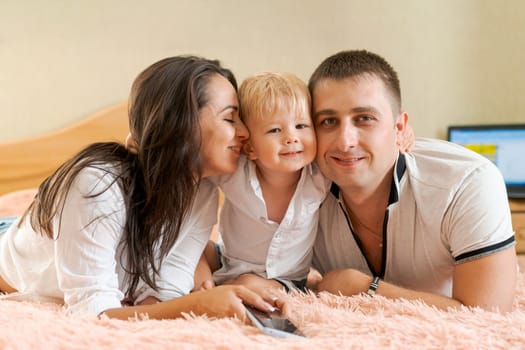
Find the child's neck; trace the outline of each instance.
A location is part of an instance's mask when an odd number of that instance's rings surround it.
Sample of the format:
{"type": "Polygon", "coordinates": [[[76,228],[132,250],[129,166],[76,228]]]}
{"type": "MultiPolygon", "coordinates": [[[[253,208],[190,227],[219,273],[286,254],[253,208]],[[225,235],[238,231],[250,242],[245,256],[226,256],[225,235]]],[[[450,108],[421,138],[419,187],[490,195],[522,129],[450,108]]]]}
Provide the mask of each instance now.
{"type": "Polygon", "coordinates": [[[267,215],[269,219],[280,224],[286,213],[291,200],[294,194],[301,175],[301,170],[291,173],[278,173],[261,169],[256,166],[256,172],[259,183],[261,187],[263,197],[266,205],[267,215]]]}

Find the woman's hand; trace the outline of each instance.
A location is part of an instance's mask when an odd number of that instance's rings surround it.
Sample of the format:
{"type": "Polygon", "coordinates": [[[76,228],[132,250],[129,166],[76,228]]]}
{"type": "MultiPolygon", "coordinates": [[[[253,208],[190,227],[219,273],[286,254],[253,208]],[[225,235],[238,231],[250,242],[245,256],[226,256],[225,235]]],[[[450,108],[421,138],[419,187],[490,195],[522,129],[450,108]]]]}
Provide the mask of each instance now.
{"type": "Polygon", "coordinates": [[[266,312],[271,312],[275,311],[275,307],[271,304],[264,300],[262,296],[242,285],[222,285],[212,289],[195,292],[189,295],[195,298],[195,307],[193,312],[197,314],[206,314],[211,317],[229,317],[236,316],[244,322],[246,317],[244,304],[248,304],[266,312]]]}
{"type": "Polygon", "coordinates": [[[206,315],[209,317],[231,317],[235,316],[244,322],[246,319],[245,308],[243,304],[248,304],[263,311],[270,312],[275,311],[275,307],[266,301],[259,295],[253,291],[241,285],[223,285],[207,290],[197,291],[187,295],[160,302],[155,303],[156,299],[152,298],[148,298],[138,305],[109,309],[104,312],[108,317],[123,319],[125,320],[141,314],[147,314],[150,319],[172,319],[181,317],[185,314],[206,315]]]}
{"type": "Polygon", "coordinates": [[[410,124],[406,124],[406,127],[405,127],[403,132],[399,138],[398,137],[398,141],[399,149],[401,153],[405,153],[410,152],[413,147],[415,143],[415,134],[413,129],[410,124]]]}
{"type": "Polygon", "coordinates": [[[233,280],[231,280],[224,282],[225,285],[241,285],[246,287],[263,297],[267,302],[274,303],[277,297],[275,291],[283,289],[283,286],[278,282],[272,279],[267,279],[251,273],[241,275],[233,280]]]}

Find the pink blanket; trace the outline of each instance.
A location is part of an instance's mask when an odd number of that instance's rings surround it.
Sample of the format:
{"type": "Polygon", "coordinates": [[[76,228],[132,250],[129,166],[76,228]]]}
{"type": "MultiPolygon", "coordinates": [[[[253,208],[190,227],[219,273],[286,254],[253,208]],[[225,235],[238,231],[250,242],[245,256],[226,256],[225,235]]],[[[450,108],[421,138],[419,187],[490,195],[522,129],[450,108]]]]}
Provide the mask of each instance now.
{"type": "Polygon", "coordinates": [[[292,309],[290,317],[308,338],[302,339],[282,339],[264,335],[255,328],[242,324],[238,319],[210,319],[188,315],[186,319],[158,321],[143,319],[124,321],[88,317],[79,319],[67,317],[60,306],[43,303],[0,300],[0,349],[165,349],[264,349],[274,347],[281,349],[484,349],[512,349],[525,348],[525,276],[520,274],[517,294],[512,312],[505,314],[494,313],[476,309],[464,309],[446,312],[440,311],[417,302],[410,302],[402,300],[393,301],[377,296],[373,298],[364,295],[352,297],[346,297],[324,294],[317,297],[313,295],[295,295],[289,297],[292,309]]]}
{"type": "MultiPolygon", "coordinates": [[[[210,319],[188,315],[186,319],[160,321],[141,319],[130,321],[122,321],[90,317],[78,319],[68,317],[60,306],[47,303],[0,300],[0,349],[226,349],[266,349],[272,347],[282,349],[525,349],[525,276],[520,272],[513,312],[505,314],[494,313],[476,309],[464,309],[446,312],[440,311],[418,302],[394,301],[377,296],[373,298],[366,296],[346,297],[324,294],[317,297],[313,295],[296,295],[289,297],[292,311],[290,317],[307,338],[303,339],[280,339],[264,335],[255,328],[243,324],[237,319],[210,319]]],[[[10,195],[0,196],[0,216],[20,214],[34,194],[34,190],[27,190],[10,195]]],[[[525,256],[520,256],[521,270],[525,270],[525,256]]]]}

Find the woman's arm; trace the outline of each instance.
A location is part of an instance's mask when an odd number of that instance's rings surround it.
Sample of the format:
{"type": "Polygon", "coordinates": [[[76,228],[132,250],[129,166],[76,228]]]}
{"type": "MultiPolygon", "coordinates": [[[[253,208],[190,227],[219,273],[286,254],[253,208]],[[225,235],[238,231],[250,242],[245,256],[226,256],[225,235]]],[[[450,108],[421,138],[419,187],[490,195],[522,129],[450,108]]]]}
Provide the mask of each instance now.
{"type": "Polygon", "coordinates": [[[248,304],[265,311],[272,312],[276,309],[264,300],[261,296],[243,286],[237,285],[231,285],[227,286],[221,286],[208,290],[198,291],[181,297],[158,303],[117,308],[107,310],[103,313],[109,317],[127,320],[128,319],[143,314],[147,315],[150,319],[171,319],[180,317],[185,313],[193,313],[197,315],[206,315],[209,317],[230,317],[235,316],[244,321],[245,319],[245,310],[243,303],[248,304]]]}

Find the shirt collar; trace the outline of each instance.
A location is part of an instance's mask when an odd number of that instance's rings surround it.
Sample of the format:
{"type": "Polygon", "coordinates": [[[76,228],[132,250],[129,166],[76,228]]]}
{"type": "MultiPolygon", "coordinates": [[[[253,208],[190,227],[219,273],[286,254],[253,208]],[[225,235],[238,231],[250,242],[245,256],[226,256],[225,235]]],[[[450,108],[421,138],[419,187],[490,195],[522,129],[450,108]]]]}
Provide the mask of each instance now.
{"type": "MultiPolygon", "coordinates": [[[[393,174],[393,180],[391,186],[388,205],[395,203],[399,200],[399,185],[400,181],[406,170],[406,163],[405,156],[400,153],[397,158],[395,166],[395,170],[393,174]]],[[[335,198],[339,198],[340,190],[336,183],[332,182],[331,186],[330,191],[335,198]]]]}

